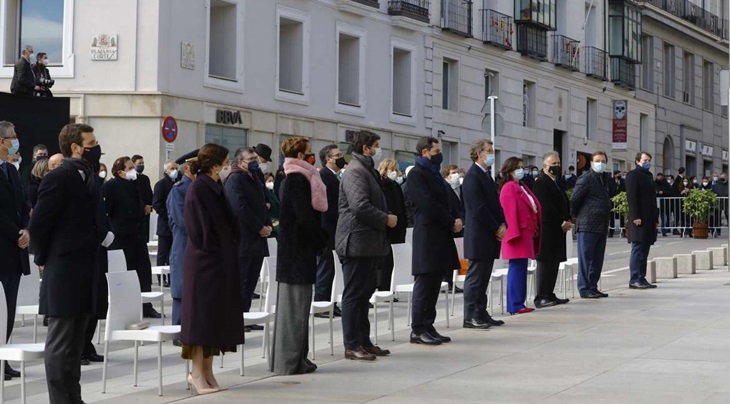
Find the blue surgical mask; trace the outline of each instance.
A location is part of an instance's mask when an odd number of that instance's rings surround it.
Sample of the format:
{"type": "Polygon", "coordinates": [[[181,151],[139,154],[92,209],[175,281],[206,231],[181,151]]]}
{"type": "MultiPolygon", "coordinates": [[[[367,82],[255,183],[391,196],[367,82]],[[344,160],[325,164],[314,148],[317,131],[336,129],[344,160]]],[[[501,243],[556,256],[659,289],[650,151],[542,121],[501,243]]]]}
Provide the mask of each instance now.
{"type": "Polygon", "coordinates": [[[605,163],[601,162],[593,162],[592,165],[593,166],[593,170],[597,173],[603,173],[606,167],[605,168],[605,163]]]}
{"type": "Polygon", "coordinates": [[[648,171],[650,169],[651,165],[651,163],[650,162],[646,162],[641,165],[642,168],[648,171]]]}
{"type": "Polygon", "coordinates": [[[493,154],[487,154],[485,162],[485,164],[489,167],[493,166],[495,161],[495,155],[493,154]]]}
{"type": "Polygon", "coordinates": [[[175,170],[171,170],[168,175],[172,180],[176,180],[178,176],[179,172],[177,169],[173,169],[175,170]]]}
{"type": "Polygon", "coordinates": [[[249,171],[255,171],[259,169],[259,165],[258,161],[255,160],[250,162],[247,165],[249,171]]]}
{"type": "Polygon", "coordinates": [[[18,152],[20,145],[20,143],[18,139],[16,138],[12,139],[10,139],[11,141],[11,146],[8,150],[8,154],[15,154],[18,152]]]}
{"type": "Polygon", "coordinates": [[[402,184],[404,180],[403,181],[403,177],[398,177],[396,178],[396,182],[399,186],[400,185],[402,184]]]}
{"type": "Polygon", "coordinates": [[[514,178],[518,181],[521,181],[524,177],[524,169],[520,168],[516,170],[515,169],[513,176],[514,174],[514,178]]]}
{"type": "Polygon", "coordinates": [[[136,172],[140,174],[142,174],[144,172],[145,166],[143,165],[139,165],[135,167],[136,172]]]}

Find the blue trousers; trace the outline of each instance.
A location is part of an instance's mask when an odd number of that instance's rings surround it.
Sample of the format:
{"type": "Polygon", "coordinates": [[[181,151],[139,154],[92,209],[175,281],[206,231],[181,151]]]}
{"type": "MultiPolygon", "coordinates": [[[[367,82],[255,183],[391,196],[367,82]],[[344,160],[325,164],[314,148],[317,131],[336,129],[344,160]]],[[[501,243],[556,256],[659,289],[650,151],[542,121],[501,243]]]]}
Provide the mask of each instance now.
{"type": "Polygon", "coordinates": [[[632,242],[632,249],[630,259],[630,283],[633,283],[641,281],[646,281],[645,277],[647,268],[647,260],[651,244],[649,243],[632,242]]]}
{"type": "Polygon", "coordinates": [[[172,300],[172,325],[181,325],[182,299],[174,298],[172,300]]]}
{"type": "Polygon", "coordinates": [[[508,312],[513,313],[525,308],[525,304],[527,288],[527,273],[528,259],[509,259],[509,268],[507,278],[507,308],[508,312]]]}
{"type": "Polygon", "coordinates": [[[577,236],[578,244],[579,271],[578,276],[578,288],[581,295],[587,294],[592,291],[598,291],[598,283],[600,279],[604,261],[607,237],[605,233],[582,232],[578,232],[577,236]]]}

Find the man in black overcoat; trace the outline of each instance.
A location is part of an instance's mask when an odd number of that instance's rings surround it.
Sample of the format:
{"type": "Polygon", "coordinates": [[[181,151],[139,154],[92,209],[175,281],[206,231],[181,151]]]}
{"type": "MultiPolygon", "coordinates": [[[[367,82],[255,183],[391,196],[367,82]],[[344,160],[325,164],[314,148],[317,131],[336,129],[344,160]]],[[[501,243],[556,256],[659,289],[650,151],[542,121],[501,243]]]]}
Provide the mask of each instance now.
{"type": "Polygon", "coordinates": [[[467,172],[462,186],[463,200],[465,207],[464,252],[465,258],[469,260],[469,267],[464,286],[464,318],[463,327],[482,330],[495,326],[503,325],[504,321],[492,319],[487,310],[487,291],[493,268],[494,260],[500,256],[501,241],[506,233],[506,226],[497,188],[487,169],[494,162],[493,142],[486,140],[477,140],[471,146],[470,155],[474,164],[467,172]]]}
{"type": "Polygon", "coordinates": [[[646,280],[646,273],[647,261],[650,248],[656,241],[659,216],[656,201],[656,195],[654,179],[650,171],[652,156],[647,152],[640,152],[636,154],[635,163],[636,167],[627,174],[626,181],[626,188],[629,210],[628,217],[629,229],[628,239],[632,246],[630,261],[630,279],[629,288],[634,289],[647,289],[657,287],[646,280]]]}
{"type": "Polygon", "coordinates": [[[14,74],[11,81],[11,85],[10,89],[12,94],[21,95],[32,96],[35,90],[40,90],[40,87],[36,85],[36,82],[31,63],[31,59],[33,54],[33,47],[27,45],[23,48],[21,56],[15,64],[14,69],[14,74]]]}
{"type": "Polygon", "coordinates": [[[93,310],[94,280],[98,270],[98,256],[104,224],[100,215],[101,195],[92,166],[97,163],[102,153],[90,126],[70,123],[64,127],[59,136],[59,146],[65,158],[62,167],[49,173],[39,187],[38,198],[30,227],[36,264],[44,267],[44,277],[41,287],[40,313],[49,315],[49,322],[45,348],[45,365],[50,403],[82,403],[80,381],[80,363],[85,331],[93,310]]]}
{"type": "MultiPolygon", "coordinates": [[[[156,233],[158,237],[157,266],[165,266],[170,265],[170,256],[173,240],[173,236],[170,228],[166,202],[175,182],[180,175],[177,163],[173,160],[169,160],[164,165],[164,176],[154,186],[152,205],[158,217],[156,233]]],[[[158,274],[158,282],[163,282],[165,287],[169,287],[169,279],[163,280],[158,274]]]]}

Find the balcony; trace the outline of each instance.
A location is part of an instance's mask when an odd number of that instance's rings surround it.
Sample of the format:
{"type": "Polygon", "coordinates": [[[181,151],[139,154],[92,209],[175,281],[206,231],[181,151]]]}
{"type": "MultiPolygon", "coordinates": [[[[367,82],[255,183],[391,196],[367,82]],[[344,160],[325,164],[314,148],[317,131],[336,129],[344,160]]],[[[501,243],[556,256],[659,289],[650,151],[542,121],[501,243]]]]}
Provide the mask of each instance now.
{"type": "Polygon", "coordinates": [[[428,24],[429,22],[429,0],[390,0],[388,3],[388,14],[395,16],[400,16],[409,18],[428,24]]]}
{"type": "Polygon", "coordinates": [[[511,50],[512,48],[512,35],[514,32],[514,26],[512,21],[512,17],[509,16],[490,9],[484,10],[483,8],[482,13],[482,42],[493,45],[504,49],[511,50]]]}
{"type": "Polygon", "coordinates": [[[441,13],[441,28],[466,37],[472,37],[473,24],[472,23],[472,0],[442,0],[441,13]]]}
{"type": "Polygon", "coordinates": [[[636,65],[624,58],[620,57],[610,57],[611,69],[611,82],[617,85],[631,90],[635,89],[636,74],[635,67],[636,65]]]}
{"type": "Polygon", "coordinates": [[[575,40],[563,35],[554,34],[553,37],[553,58],[552,62],[556,65],[575,71],[580,71],[580,41],[575,40]]]}
{"type": "Polygon", "coordinates": [[[720,16],[715,15],[688,0],[646,0],[646,2],[679,18],[711,34],[726,40],[730,39],[728,33],[729,24],[727,19],[724,19],[720,16]]]}
{"type": "Polygon", "coordinates": [[[375,9],[379,9],[380,5],[378,0],[350,0],[350,1],[375,8],[375,9]]]}
{"type": "Polygon", "coordinates": [[[517,24],[517,51],[526,56],[542,61],[547,61],[547,30],[538,26],[526,24],[517,24]]]}
{"type": "Polygon", "coordinates": [[[597,78],[603,80],[607,80],[606,67],[606,52],[596,47],[583,47],[584,59],[584,72],[587,76],[597,78]]]}

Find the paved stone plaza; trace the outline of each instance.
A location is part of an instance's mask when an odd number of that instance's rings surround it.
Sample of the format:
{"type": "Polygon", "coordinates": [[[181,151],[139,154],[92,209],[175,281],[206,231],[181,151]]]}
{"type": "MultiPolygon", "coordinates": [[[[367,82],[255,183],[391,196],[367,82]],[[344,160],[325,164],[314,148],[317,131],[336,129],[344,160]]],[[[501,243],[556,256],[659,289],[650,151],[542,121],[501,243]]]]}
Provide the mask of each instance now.
{"type": "MultiPolygon", "coordinates": [[[[730,274],[726,266],[658,282],[659,289],[644,291],[629,290],[626,286],[627,271],[610,266],[626,265],[625,242],[611,240],[609,250],[614,260],[605,271],[604,288],[611,296],[597,301],[574,299],[570,304],[513,317],[500,315],[500,309],[495,307],[495,315],[508,323],[504,326],[481,332],[461,329],[461,296],[457,294],[456,315],[451,318],[451,328],[446,328],[441,299],[437,328],[455,341],[439,347],[409,345],[405,303],[396,304],[396,341],[391,343],[385,315],[381,316],[379,345],[392,350],[392,355],[372,363],[357,363],[343,360],[340,321],[335,321],[335,357],[329,355],[328,330],[325,319],[317,319],[317,373],[302,376],[276,377],[269,373],[261,353],[261,332],[247,333],[245,378],[238,375],[240,354],[227,355],[222,369],[215,365],[219,383],[231,389],[213,395],[191,397],[184,382],[185,367],[177,348],[167,342],[163,351],[165,396],[157,397],[156,346],[141,347],[139,387],[132,387],[132,344],[116,343],[112,345],[107,394],[101,394],[101,364],[83,367],[82,383],[85,402],[126,403],[166,403],[182,401],[188,403],[266,402],[405,403],[415,402],[568,403],[730,403],[730,386],[727,382],[730,366],[730,274]]],[[[655,253],[682,253],[720,245],[727,240],[692,240],[664,239],[659,242],[655,253]]],[[[48,402],[42,362],[28,363],[28,403],[48,402]]],[[[5,397],[11,402],[19,402],[19,382],[6,382],[5,397]]],[[[15,342],[28,342],[32,337],[32,327],[27,325],[17,331],[15,342]]],[[[46,329],[40,329],[42,339],[46,329]]]]}

